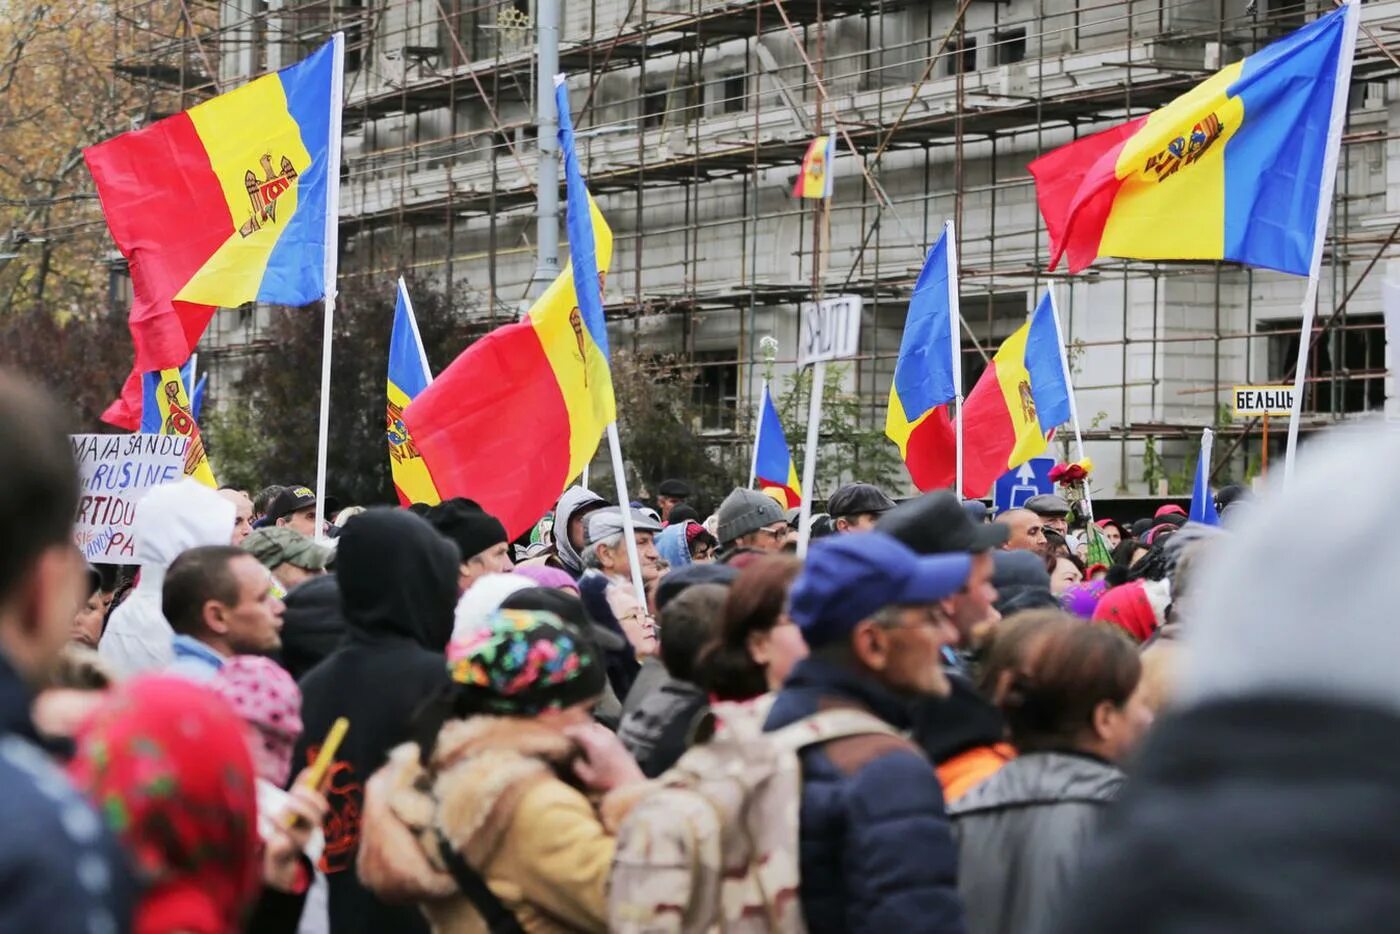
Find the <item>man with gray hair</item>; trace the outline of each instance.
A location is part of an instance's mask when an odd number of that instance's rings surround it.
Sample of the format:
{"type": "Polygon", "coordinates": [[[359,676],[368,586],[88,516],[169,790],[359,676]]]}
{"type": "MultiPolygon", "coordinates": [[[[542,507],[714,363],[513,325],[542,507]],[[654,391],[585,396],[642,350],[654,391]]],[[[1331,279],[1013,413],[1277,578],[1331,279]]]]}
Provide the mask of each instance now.
{"type": "Polygon", "coordinates": [[[722,551],[729,553],[742,548],[779,552],[787,542],[790,532],[783,509],[774,498],[762,493],[744,489],[736,489],[725,498],[718,510],[718,538],[722,551]]]}
{"type": "MultiPolygon", "coordinates": [[[[585,522],[585,543],[581,553],[585,569],[597,570],[614,579],[631,581],[632,568],[625,537],[622,512],[618,506],[596,510],[588,515],[585,522]]],[[[634,508],[631,512],[641,576],[644,583],[649,584],[660,576],[660,557],[655,547],[654,537],[662,527],[648,515],[634,508]]]]}

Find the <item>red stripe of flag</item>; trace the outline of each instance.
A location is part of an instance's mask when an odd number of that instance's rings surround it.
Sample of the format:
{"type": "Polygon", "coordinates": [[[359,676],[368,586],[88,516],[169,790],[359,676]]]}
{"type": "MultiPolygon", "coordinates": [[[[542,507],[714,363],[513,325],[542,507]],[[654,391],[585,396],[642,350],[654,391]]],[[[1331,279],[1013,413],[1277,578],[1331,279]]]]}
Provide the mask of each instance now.
{"type": "MultiPolygon", "coordinates": [[[[1015,445],[1014,427],[996,373],[996,363],[991,362],[964,403],[964,496],[976,498],[984,496],[1000,476],[1006,472],[1008,459],[1015,445]]],[[[956,478],[956,441],[954,429],[946,405],[938,407],[910,433],[907,467],[916,486],[923,491],[952,487],[956,478]]]]}

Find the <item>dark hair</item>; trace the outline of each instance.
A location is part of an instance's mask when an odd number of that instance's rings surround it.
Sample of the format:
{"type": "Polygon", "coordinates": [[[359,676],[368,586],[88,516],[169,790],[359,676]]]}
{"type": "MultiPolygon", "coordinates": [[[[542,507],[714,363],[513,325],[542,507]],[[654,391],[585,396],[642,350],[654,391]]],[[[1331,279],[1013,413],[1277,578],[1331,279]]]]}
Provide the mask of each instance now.
{"type": "Polygon", "coordinates": [[[1048,555],[1046,559],[1047,569],[1047,573],[1053,576],[1060,560],[1068,560],[1077,568],[1082,575],[1086,573],[1087,567],[1083,561],[1075,554],[1066,552],[1059,552],[1048,555]]]}
{"type": "Polygon", "coordinates": [[[700,683],[720,700],[745,700],[765,693],[768,688],[764,669],[750,655],[748,647],[749,636],[754,633],[771,631],[777,623],[786,603],[788,593],[802,566],[800,561],[789,556],[769,554],[756,559],[743,568],[731,586],[724,607],[719,641],[703,659],[698,672],[700,683]]]}
{"type": "Polygon", "coordinates": [[[1091,728],[1096,707],[1106,701],[1116,706],[1124,705],[1136,689],[1142,673],[1136,646],[1117,628],[1100,624],[1089,625],[1065,615],[1074,625],[1057,625],[1048,631],[1017,674],[1002,704],[1012,743],[1022,752],[1074,749],[1086,730],[1091,728]]]}
{"type": "Polygon", "coordinates": [[[253,497],[253,508],[255,516],[265,516],[273,501],[288,488],[283,485],[272,484],[263,488],[253,497]]]}
{"type": "Polygon", "coordinates": [[[73,526],[79,503],[79,482],[72,445],[68,439],[68,420],[48,395],[23,378],[7,370],[0,370],[0,473],[4,480],[0,488],[0,597],[7,596],[46,550],[71,541],[73,526]]]}
{"type": "MultiPolygon", "coordinates": [[[[1055,557],[1061,554],[1069,554],[1068,542],[1065,537],[1058,532],[1054,530],[1046,528],[1043,531],[1047,544],[1046,551],[1048,556],[1055,557]]],[[[1053,567],[1049,570],[1053,573],[1053,567]]]]}
{"type": "Polygon", "coordinates": [[[1058,610],[1040,608],[1016,612],[997,623],[993,634],[983,650],[977,671],[976,684],[979,691],[986,699],[995,701],[1003,674],[1018,672],[1027,666],[1029,653],[1041,637],[1057,630],[1085,624],[1058,610]]]}
{"type": "Polygon", "coordinates": [[[186,635],[196,635],[203,630],[202,610],[206,603],[212,599],[231,607],[239,602],[240,592],[239,584],[230,567],[233,559],[252,556],[241,548],[220,545],[196,547],[182,552],[168,568],[163,584],[161,606],[162,612],[174,631],[186,635]]]}
{"type": "Polygon", "coordinates": [[[660,657],[671,678],[694,683],[699,660],[703,652],[718,639],[721,618],[729,593],[729,586],[711,583],[692,585],[668,602],[660,614],[659,623],[660,657]]]}
{"type": "Polygon", "coordinates": [[[712,551],[718,547],[718,543],[717,539],[702,527],[696,535],[687,539],[687,549],[693,558],[699,546],[708,546],[712,551]]]}
{"type": "Polygon", "coordinates": [[[671,511],[668,518],[668,523],[672,525],[680,523],[687,520],[699,522],[700,516],[696,509],[688,503],[682,502],[674,506],[671,511]]]}

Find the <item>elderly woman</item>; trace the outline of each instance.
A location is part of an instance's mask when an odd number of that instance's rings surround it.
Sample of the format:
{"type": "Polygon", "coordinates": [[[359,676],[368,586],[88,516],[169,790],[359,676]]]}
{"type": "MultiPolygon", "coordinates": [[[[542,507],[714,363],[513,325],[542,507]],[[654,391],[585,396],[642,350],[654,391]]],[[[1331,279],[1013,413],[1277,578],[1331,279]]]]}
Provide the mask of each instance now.
{"type": "Polygon", "coordinates": [[[365,818],[358,868],[361,878],[382,897],[416,901],[438,934],[506,929],[513,922],[526,932],[606,931],[606,886],[615,844],[589,796],[643,780],[640,771],[615,736],[591,720],[590,712],[607,683],[603,663],[582,633],[547,611],[503,610],[447,650],[451,684],[417,723],[419,742],[401,745],[367,786],[365,818]]]}

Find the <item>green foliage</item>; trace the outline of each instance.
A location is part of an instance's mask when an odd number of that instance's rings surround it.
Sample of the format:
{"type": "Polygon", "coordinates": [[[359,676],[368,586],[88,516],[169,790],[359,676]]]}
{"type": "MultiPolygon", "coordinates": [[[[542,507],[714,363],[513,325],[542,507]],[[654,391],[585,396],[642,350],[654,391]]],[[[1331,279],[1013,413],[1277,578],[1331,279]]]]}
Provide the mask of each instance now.
{"type": "Polygon", "coordinates": [[[1168,495],[1184,495],[1191,491],[1194,479],[1194,462],[1184,464],[1180,470],[1175,472],[1170,471],[1166,462],[1157,450],[1157,439],[1153,436],[1148,436],[1144,442],[1143,464],[1144,468],[1142,478],[1148,489],[1148,495],[1156,496],[1161,479],[1167,481],[1168,495]]]}

